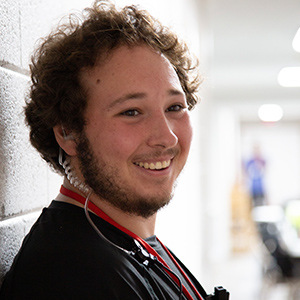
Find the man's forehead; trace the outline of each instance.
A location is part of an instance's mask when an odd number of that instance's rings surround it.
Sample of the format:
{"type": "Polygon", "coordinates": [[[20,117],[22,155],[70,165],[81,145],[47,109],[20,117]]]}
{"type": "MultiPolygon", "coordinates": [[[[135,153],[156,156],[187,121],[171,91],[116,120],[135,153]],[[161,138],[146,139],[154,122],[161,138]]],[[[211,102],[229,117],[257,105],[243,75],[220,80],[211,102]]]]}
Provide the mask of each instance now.
{"type": "Polygon", "coordinates": [[[109,51],[108,50],[100,53],[94,65],[90,67],[85,67],[81,70],[81,74],[90,76],[96,72],[104,68],[111,68],[112,64],[131,63],[137,65],[136,61],[137,57],[144,57],[144,58],[148,57],[155,56],[160,58],[163,63],[172,65],[168,58],[161,52],[147,45],[139,44],[134,46],[122,45],[115,48],[109,51]]]}
{"type": "Polygon", "coordinates": [[[161,52],[154,50],[148,46],[142,45],[138,45],[136,46],[122,46],[115,49],[112,53],[102,56],[94,67],[90,68],[86,68],[82,70],[80,78],[83,85],[88,89],[95,87],[104,83],[109,84],[118,80],[124,80],[129,83],[130,79],[141,81],[144,76],[167,78],[174,83],[173,84],[179,88],[181,88],[180,81],[177,74],[169,60],[161,52]]]}

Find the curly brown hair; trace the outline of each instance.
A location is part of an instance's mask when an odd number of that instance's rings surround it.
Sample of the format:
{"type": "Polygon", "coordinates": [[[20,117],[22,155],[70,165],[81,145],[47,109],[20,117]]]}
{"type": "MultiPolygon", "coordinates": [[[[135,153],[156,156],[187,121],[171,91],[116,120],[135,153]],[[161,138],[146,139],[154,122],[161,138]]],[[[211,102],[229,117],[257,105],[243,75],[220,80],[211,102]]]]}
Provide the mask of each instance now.
{"type": "Polygon", "coordinates": [[[119,11],[109,0],[95,1],[92,8],[85,9],[80,17],[70,14],[68,23],[60,26],[44,40],[32,57],[32,62],[30,66],[32,83],[29,96],[26,102],[25,110],[26,122],[30,128],[30,140],[33,146],[40,152],[42,157],[59,173],[64,174],[64,170],[58,162],[59,147],[53,132],[53,126],[60,124],[71,131],[79,133],[84,129],[85,121],[83,116],[87,103],[87,95],[80,82],[80,75],[83,69],[92,68],[108,54],[121,45],[127,45],[131,46],[145,44],[159,51],[167,57],[177,73],[186,96],[188,105],[190,110],[197,102],[196,92],[199,85],[199,77],[193,74],[197,64],[191,57],[185,43],[179,41],[176,35],[162,25],[145,11],[139,9],[135,6],[128,6],[119,11]]]}

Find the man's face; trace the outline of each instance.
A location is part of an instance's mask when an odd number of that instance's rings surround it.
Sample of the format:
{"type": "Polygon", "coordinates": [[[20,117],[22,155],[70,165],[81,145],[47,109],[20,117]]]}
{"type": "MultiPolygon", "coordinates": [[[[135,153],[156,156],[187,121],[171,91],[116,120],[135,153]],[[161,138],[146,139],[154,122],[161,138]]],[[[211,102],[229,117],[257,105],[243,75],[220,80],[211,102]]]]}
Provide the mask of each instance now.
{"type": "Polygon", "coordinates": [[[113,52],[105,63],[82,74],[82,82],[88,93],[88,103],[85,117],[87,122],[77,147],[77,153],[81,171],[87,183],[93,190],[97,196],[125,212],[141,216],[148,217],[170,201],[175,181],[185,164],[189,151],[192,133],[185,96],[176,73],[168,60],[162,55],[145,46],[136,46],[132,48],[122,46],[113,52]]]}

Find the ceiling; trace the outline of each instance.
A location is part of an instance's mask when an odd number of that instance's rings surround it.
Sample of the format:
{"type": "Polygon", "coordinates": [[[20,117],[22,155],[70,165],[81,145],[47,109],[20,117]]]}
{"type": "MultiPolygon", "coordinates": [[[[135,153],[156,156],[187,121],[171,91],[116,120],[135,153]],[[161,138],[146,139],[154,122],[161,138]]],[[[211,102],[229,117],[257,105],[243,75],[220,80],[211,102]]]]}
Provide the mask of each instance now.
{"type": "Polygon", "coordinates": [[[278,85],[277,78],[278,73],[283,67],[292,66],[300,66],[300,53],[294,51],[292,47],[292,41],[300,24],[300,0],[207,0],[210,25],[210,30],[213,37],[213,53],[211,60],[210,84],[213,90],[214,98],[218,101],[247,103],[252,102],[270,102],[300,103],[300,88],[285,88],[278,85]]]}

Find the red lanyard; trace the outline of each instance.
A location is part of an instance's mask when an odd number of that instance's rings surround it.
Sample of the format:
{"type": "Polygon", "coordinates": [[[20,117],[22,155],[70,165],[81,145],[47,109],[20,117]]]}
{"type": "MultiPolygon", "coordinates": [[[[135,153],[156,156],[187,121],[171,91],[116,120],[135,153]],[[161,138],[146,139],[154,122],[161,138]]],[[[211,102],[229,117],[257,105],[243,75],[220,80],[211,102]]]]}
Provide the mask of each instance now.
{"type": "MultiPolygon", "coordinates": [[[[101,218],[117,228],[130,236],[135,239],[151,254],[157,258],[159,262],[160,262],[166,267],[166,271],[179,286],[180,284],[178,278],[172,273],[170,268],[160,255],[145,241],[141,238],[129,230],[119,224],[112,219],[93,203],[89,201],[88,208],[101,218]]],[[[159,239],[158,240],[167,254],[178,269],[197,297],[199,299],[203,300],[203,299],[184,271],[182,269],[178,263],[167,248],[163,244],[159,239]]],[[[60,193],[75,200],[84,205],[85,205],[86,199],[82,196],[77,193],[66,188],[62,184],[60,191],[60,193]]],[[[190,294],[183,284],[182,286],[183,290],[185,295],[186,295],[188,299],[193,300],[192,296],[190,294]]]]}

